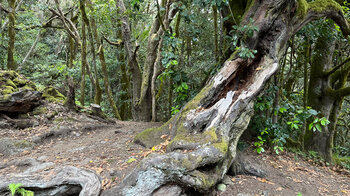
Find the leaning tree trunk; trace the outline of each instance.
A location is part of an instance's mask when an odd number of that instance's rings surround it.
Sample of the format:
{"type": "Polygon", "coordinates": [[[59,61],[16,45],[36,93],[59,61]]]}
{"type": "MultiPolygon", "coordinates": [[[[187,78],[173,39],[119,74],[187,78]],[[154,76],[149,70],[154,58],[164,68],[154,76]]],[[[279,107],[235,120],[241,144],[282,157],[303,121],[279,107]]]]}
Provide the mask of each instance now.
{"type": "Polygon", "coordinates": [[[247,42],[247,47],[258,51],[254,59],[245,60],[235,56],[231,59],[227,60],[220,72],[215,75],[195,98],[188,103],[180,112],[160,128],[144,130],[134,140],[148,147],[161,143],[165,134],[169,136],[171,140],[167,147],[167,153],[153,156],[142,160],[139,166],[117,187],[105,193],[107,195],[151,195],[163,190],[170,186],[181,191],[177,195],[187,191],[208,194],[223,177],[227,172],[235,159],[236,153],[236,146],[240,136],[246,128],[253,113],[253,104],[255,98],[263,88],[265,83],[277,69],[279,60],[283,53],[288,39],[308,22],[318,17],[327,16],[335,20],[344,30],[348,30],[348,25],[338,7],[334,6],[334,1],[330,1],[324,6],[316,7],[322,0],[307,4],[306,1],[284,0],[265,0],[261,1],[252,1],[243,17],[241,24],[247,24],[250,18],[254,20],[253,25],[260,29],[247,42]]]}

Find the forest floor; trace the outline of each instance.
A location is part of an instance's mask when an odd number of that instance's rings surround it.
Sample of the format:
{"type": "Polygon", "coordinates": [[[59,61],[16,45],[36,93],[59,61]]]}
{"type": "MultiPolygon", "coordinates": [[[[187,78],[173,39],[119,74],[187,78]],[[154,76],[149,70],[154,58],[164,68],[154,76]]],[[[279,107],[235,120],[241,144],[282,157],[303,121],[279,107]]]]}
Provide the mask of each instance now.
{"type": "MultiPolygon", "coordinates": [[[[69,165],[93,170],[103,178],[103,189],[108,189],[118,184],[138,163],[144,157],[151,151],[131,142],[135,135],[147,128],[159,126],[163,123],[127,122],[117,121],[110,123],[103,122],[83,113],[64,112],[63,106],[52,104],[46,104],[47,110],[42,114],[31,116],[38,122],[32,127],[24,129],[18,129],[11,127],[0,129],[0,174],[19,173],[23,171],[23,167],[10,164],[15,161],[34,158],[44,162],[52,162],[51,167],[69,165]]],[[[259,165],[267,174],[267,178],[260,178],[252,176],[227,176],[225,182],[227,186],[226,191],[216,193],[223,196],[274,195],[350,195],[350,174],[345,170],[318,166],[302,159],[293,153],[285,152],[279,155],[268,153],[259,156],[249,147],[244,153],[248,160],[259,165]]]]}

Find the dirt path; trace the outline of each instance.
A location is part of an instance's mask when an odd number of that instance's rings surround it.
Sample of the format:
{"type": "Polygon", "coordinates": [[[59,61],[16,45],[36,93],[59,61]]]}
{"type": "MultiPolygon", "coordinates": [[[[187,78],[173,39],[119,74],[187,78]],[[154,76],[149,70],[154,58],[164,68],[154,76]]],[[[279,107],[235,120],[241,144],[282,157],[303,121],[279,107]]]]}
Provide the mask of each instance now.
{"type": "Polygon", "coordinates": [[[267,177],[265,178],[260,178],[252,176],[240,176],[231,177],[232,184],[227,187],[227,190],[219,195],[224,196],[239,195],[243,196],[252,195],[252,196],[259,195],[279,195],[294,196],[301,195],[305,196],[326,195],[350,195],[350,177],[348,173],[340,174],[327,167],[316,166],[299,158],[293,153],[284,153],[280,156],[268,154],[261,155],[257,155],[249,149],[248,155],[246,155],[251,162],[257,163],[266,171],[267,177]]]}
{"type": "MultiPolygon", "coordinates": [[[[116,124],[108,124],[92,119],[85,115],[79,114],[66,114],[57,116],[48,123],[32,128],[19,130],[15,129],[4,129],[0,131],[0,139],[6,137],[13,139],[30,141],[35,136],[42,135],[53,130],[70,130],[60,134],[54,135],[47,138],[33,147],[12,155],[0,155],[0,175],[3,174],[20,172],[22,168],[10,167],[1,167],[14,160],[30,158],[35,158],[42,161],[53,162],[54,166],[71,165],[96,171],[102,177],[104,189],[107,189],[119,183],[137,164],[149,150],[142,147],[131,142],[132,138],[138,133],[147,128],[160,126],[161,123],[116,122],[116,124]]],[[[266,171],[267,175],[266,179],[259,178],[251,176],[228,176],[226,181],[227,187],[225,192],[217,192],[217,195],[227,196],[236,195],[244,196],[267,195],[311,195],[350,195],[350,175],[340,174],[325,167],[317,167],[309,163],[297,158],[291,153],[285,153],[280,156],[266,154],[258,156],[249,149],[245,154],[251,162],[257,163],[266,171]]]]}

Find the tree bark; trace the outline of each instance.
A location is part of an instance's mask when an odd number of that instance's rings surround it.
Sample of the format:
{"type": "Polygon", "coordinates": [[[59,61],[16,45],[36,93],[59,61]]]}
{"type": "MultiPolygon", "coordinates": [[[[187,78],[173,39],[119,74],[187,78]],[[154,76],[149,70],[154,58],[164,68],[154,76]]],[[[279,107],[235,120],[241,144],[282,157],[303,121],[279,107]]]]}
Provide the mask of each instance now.
{"type": "Polygon", "coordinates": [[[122,28],[122,32],[123,36],[122,37],[124,44],[125,51],[127,56],[129,69],[131,73],[132,85],[132,113],[133,119],[137,121],[141,120],[140,116],[139,115],[139,109],[136,107],[139,101],[141,89],[141,83],[142,77],[141,70],[136,59],[136,52],[135,54],[136,49],[133,45],[131,40],[131,36],[130,23],[128,17],[125,12],[126,12],[126,9],[123,0],[117,0],[116,2],[116,6],[118,10],[118,12],[122,17],[121,16],[122,28]]]}
{"type": "MultiPolygon", "coordinates": [[[[98,72],[96,64],[96,52],[94,43],[93,33],[91,29],[92,23],[96,24],[93,18],[91,18],[91,24],[86,14],[85,7],[85,5],[82,10],[82,16],[87,27],[88,31],[88,36],[90,44],[90,50],[92,54],[92,63],[95,76],[95,90],[94,103],[100,105],[102,98],[102,91],[99,82],[98,72]]],[[[93,8],[90,1],[87,1],[89,6],[92,11],[93,9],[93,8]]]]}
{"type": "MultiPolygon", "coordinates": [[[[75,86],[73,77],[69,74],[68,74],[66,78],[66,80],[68,88],[67,97],[64,103],[65,106],[70,110],[74,110],[76,109],[75,98],[75,86]]],[[[68,68],[71,69],[74,67],[73,60],[74,62],[75,56],[74,41],[72,37],[68,35],[69,37],[69,53],[68,68]]]]}
{"type": "Polygon", "coordinates": [[[142,75],[141,80],[140,79],[141,72],[136,60],[136,56],[131,43],[131,36],[129,20],[125,14],[125,6],[123,0],[118,0],[116,5],[119,12],[123,17],[121,18],[122,22],[123,40],[125,44],[125,49],[128,55],[129,63],[133,77],[133,116],[134,120],[139,121],[150,121],[152,118],[152,79],[158,77],[153,74],[159,74],[157,70],[154,71],[157,65],[157,57],[161,57],[160,50],[162,37],[169,28],[169,26],[173,18],[176,14],[178,10],[171,7],[173,1],[163,0],[159,6],[157,3],[158,13],[154,20],[149,34],[146,55],[146,59],[142,75]],[[165,9],[164,16],[160,11],[160,6],[165,9]]]}
{"type": "MultiPolygon", "coordinates": [[[[338,110],[334,108],[338,98],[333,97],[329,92],[328,94],[328,88],[332,87],[331,77],[325,77],[326,72],[331,69],[334,50],[335,50],[335,39],[329,36],[328,33],[323,33],[317,40],[315,48],[315,54],[312,61],[311,66],[307,101],[308,105],[314,109],[320,112],[322,117],[330,120],[330,117],[332,110],[338,110]]],[[[330,139],[334,137],[329,125],[322,127],[322,131],[317,131],[307,130],[304,139],[304,144],[306,149],[313,150],[320,153],[327,161],[332,162],[332,153],[330,148],[334,145],[330,143],[330,139]]]]}
{"type": "Polygon", "coordinates": [[[339,10],[325,8],[320,11],[312,9],[312,5],[319,2],[312,2],[309,9],[301,10],[302,15],[298,13],[301,8],[300,2],[306,3],[306,1],[280,0],[267,0],[263,1],[252,1],[242,19],[241,25],[248,24],[250,18],[254,19],[253,25],[260,29],[252,37],[247,40],[247,47],[258,51],[254,59],[241,59],[236,56],[226,61],[220,72],[215,75],[196,97],[192,100],[175,116],[160,128],[146,130],[135,137],[135,141],[149,147],[156,145],[164,141],[162,135],[168,135],[171,140],[167,147],[167,153],[153,156],[142,160],[139,166],[117,187],[105,193],[107,195],[151,195],[158,190],[169,185],[175,185],[185,192],[208,194],[224,176],[234,161],[237,152],[236,147],[240,136],[246,128],[253,113],[253,104],[255,98],[263,88],[265,83],[278,68],[278,63],[285,50],[287,40],[308,22],[319,17],[331,17],[342,26],[344,34],[348,35],[348,24],[339,10]]]}
{"type": "MultiPolygon", "coordinates": [[[[81,28],[82,33],[82,37],[81,54],[81,72],[80,91],[80,102],[83,107],[85,104],[85,80],[86,70],[88,65],[87,64],[86,45],[86,24],[84,20],[84,17],[81,18],[82,26],[82,30],[81,28]]],[[[83,16],[84,12],[85,6],[85,1],[80,1],[80,10],[83,16]]],[[[91,83],[94,84],[94,82],[92,78],[89,79],[91,79],[91,83]]]]}
{"type": "Polygon", "coordinates": [[[14,59],[15,45],[15,38],[16,34],[15,29],[15,19],[16,9],[15,11],[16,5],[16,0],[8,0],[8,3],[11,10],[10,11],[8,14],[8,21],[9,19],[8,28],[8,35],[9,39],[8,44],[7,66],[8,69],[11,70],[15,70],[17,69],[17,65],[14,59]]]}

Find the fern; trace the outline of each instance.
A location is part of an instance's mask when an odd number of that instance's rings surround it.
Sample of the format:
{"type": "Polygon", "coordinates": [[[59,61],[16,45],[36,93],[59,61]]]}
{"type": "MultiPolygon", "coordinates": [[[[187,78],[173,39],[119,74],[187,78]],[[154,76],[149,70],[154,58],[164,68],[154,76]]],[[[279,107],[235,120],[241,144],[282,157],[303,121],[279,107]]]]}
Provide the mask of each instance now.
{"type": "Polygon", "coordinates": [[[12,183],[11,185],[10,183],[8,187],[11,192],[11,195],[14,196],[15,196],[16,193],[18,193],[22,195],[23,196],[34,196],[34,192],[27,190],[26,190],[23,188],[21,188],[22,184],[20,183],[16,184],[12,183]]]}

